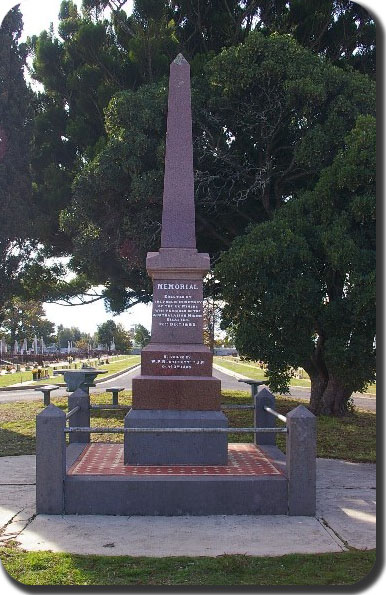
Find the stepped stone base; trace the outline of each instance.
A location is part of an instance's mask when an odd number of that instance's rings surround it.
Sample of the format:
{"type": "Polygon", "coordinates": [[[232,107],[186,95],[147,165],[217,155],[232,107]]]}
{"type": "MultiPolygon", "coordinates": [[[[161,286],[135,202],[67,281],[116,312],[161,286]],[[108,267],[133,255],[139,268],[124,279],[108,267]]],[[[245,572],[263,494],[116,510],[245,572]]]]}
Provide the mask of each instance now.
{"type": "Polygon", "coordinates": [[[221,381],[211,376],[207,377],[197,376],[150,376],[140,375],[133,378],[132,383],[133,398],[132,403],[133,409],[146,409],[153,410],[155,409],[212,411],[215,410],[219,411],[221,407],[221,381]]]}
{"type": "MultiPolygon", "coordinates": [[[[124,444],[124,464],[135,465],[223,465],[227,463],[227,433],[214,433],[191,433],[125,433],[124,444]]],[[[221,411],[139,410],[132,409],[125,417],[125,427],[195,428],[214,427],[226,428],[228,424],[226,416],[221,411]]]]}

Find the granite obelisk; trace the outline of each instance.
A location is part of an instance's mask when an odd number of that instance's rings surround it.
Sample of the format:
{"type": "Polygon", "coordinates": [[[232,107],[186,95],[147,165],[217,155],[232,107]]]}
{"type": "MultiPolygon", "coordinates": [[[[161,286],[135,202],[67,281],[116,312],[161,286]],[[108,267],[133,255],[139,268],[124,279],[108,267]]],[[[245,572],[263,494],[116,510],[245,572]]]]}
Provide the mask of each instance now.
{"type": "Polygon", "coordinates": [[[190,77],[190,65],[180,53],[170,67],[161,246],[159,251],[147,255],[146,268],[153,281],[153,301],[151,341],[141,354],[141,375],[133,378],[133,405],[125,420],[126,427],[159,427],[198,428],[197,433],[125,433],[125,463],[154,465],[181,464],[225,464],[227,460],[227,439],[224,433],[200,433],[199,429],[205,427],[227,427],[227,419],[220,409],[220,381],[212,376],[212,354],[203,343],[203,278],[210,269],[209,255],[196,250],[190,77]]]}

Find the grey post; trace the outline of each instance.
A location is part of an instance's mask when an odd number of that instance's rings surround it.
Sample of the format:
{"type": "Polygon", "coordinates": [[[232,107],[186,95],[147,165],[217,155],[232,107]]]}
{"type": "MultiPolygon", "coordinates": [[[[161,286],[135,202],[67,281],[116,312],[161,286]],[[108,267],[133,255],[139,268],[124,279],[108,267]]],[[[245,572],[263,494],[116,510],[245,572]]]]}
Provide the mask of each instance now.
{"type": "MultiPolygon", "coordinates": [[[[77,388],[68,398],[68,407],[69,411],[78,406],[81,408],[73,415],[69,419],[69,427],[90,427],[90,396],[88,390],[84,390],[84,388],[77,388]]],[[[86,443],[90,442],[90,433],[72,432],[69,435],[69,443],[86,443]]]]}
{"type": "Polygon", "coordinates": [[[301,405],[287,413],[287,432],[286,463],[288,479],[288,509],[289,515],[310,516],[314,516],[316,509],[316,417],[305,407],[301,405]]]}
{"type": "MultiPolygon", "coordinates": [[[[275,398],[273,394],[265,387],[257,387],[257,393],[254,397],[254,402],[255,406],[254,413],[254,421],[255,427],[265,428],[276,427],[276,420],[274,416],[264,410],[264,406],[267,406],[273,409],[275,408],[275,398]]],[[[254,440],[256,445],[276,445],[274,432],[270,433],[255,433],[255,438],[254,440]]]]}
{"type": "Polygon", "coordinates": [[[112,387],[106,389],[106,392],[111,392],[112,394],[112,404],[114,405],[118,405],[118,393],[125,389],[124,388],[112,387]]]}
{"type": "Polygon", "coordinates": [[[54,385],[43,385],[45,386],[40,386],[34,389],[35,391],[39,391],[43,392],[44,400],[44,405],[46,406],[50,404],[50,393],[55,390],[56,390],[61,387],[54,385]]]}
{"type": "Polygon", "coordinates": [[[50,404],[40,413],[36,417],[36,509],[38,514],[62,514],[64,511],[64,483],[66,468],[66,443],[64,430],[66,422],[66,414],[60,409],[52,404],[50,404]]]}
{"type": "MultiPolygon", "coordinates": [[[[88,367],[78,370],[60,370],[56,372],[64,374],[64,379],[67,385],[67,392],[73,392],[68,398],[68,403],[69,411],[78,406],[81,407],[79,411],[70,417],[69,422],[69,426],[82,427],[90,427],[90,401],[89,388],[95,386],[94,381],[97,375],[106,371],[88,367]]],[[[74,432],[70,434],[70,442],[85,443],[90,442],[90,435],[86,433],[74,432]]]]}

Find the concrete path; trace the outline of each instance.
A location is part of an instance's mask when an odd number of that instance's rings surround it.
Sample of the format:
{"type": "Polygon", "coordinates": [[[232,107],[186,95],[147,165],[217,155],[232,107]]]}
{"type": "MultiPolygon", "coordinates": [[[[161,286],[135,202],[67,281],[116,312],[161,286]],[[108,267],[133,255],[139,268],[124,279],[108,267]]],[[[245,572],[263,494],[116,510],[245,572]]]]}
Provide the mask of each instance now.
{"type": "Polygon", "coordinates": [[[375,465],[353,463],[337,460],[317,459],[317,518],[277,516],[149,517],[85,516],[59,516],[35,515],[35,458],[31,455],[24,456],[0,458],[0,544],[6,544],[8,540],[15,539],[21,547],[31,551],[42,550],[87,554],[147,556],[213,556],[238,553],[259,556],[274,556],[292,553],[306,553],[339,552],[349,548],[375,548],[375,465]]]}

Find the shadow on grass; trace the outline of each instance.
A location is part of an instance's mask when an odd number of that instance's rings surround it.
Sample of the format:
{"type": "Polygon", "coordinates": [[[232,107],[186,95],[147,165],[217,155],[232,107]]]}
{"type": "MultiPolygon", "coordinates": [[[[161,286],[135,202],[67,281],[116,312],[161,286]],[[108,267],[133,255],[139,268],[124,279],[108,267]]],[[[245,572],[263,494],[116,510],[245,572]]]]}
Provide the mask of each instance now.
{"type": "Polygon", "coordinates": [[[36,445],[34,423],[32,428],[23,428],[23,433],[8,428],[0,427],[0,450],[1,456],[10,456],[30,454],[35,454],[35,449],[36,445]]]}

